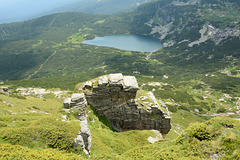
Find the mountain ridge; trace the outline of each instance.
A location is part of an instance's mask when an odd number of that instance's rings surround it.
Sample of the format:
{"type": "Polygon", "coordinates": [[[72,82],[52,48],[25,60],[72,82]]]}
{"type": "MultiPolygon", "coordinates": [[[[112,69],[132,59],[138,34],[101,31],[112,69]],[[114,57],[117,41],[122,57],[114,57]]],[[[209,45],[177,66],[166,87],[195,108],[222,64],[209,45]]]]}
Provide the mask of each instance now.
{"type": "Polygon", "coordinates": [[[129,11],[134,9],[141,4],[151,1],[152,0],[124,0],[120,1],[114,0],[88,0],[88,2],[77,2],[60,7],[48,13],[52,13],[57,12],[57,13],[62,12],[81,12],[93,14],[117,14],[123,12],[129,11]]]}

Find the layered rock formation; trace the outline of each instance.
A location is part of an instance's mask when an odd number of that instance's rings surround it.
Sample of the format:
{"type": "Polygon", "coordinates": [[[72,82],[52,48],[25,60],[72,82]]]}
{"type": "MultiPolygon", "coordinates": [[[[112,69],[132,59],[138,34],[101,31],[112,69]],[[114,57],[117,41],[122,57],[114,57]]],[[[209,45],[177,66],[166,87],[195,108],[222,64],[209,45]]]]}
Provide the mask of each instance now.
{"type": "Polygon", "coordinates": [[[64,105],[64,109],[71,109],[77,119],[79,119],[81,128],[77,136],[74,140],[74,147],[76,147],[81,146],[83,150],[84,153],[89,154],[91,149],[92,139],[91,133],[89,128],[88,126],[86,112],[87,102],[84,94],[82,93],[74,93],[71,97],[71,98],[66,99],[63,104],[64,105]]]}
{"type": "Polygon", "coordinates": [[[168,133],[171,127],[169,114],[163,110],[154,96],[151,92],[146,94],[145,96],[137,97],[137,92],[139,89],[138,84],[135,77],[131,76],[124,76],[121,74],[109,74],[111,75],[106,75],[94,80],[86,82],[87,83],[83,84],[78,88],[78,92],[85,93],[88,104],[92,106],[101,116],[105,116],[111,123],[113,128],[118,131],[137,130],[151,130],[149,129],[159,130],[164,137],[168,133]]]}
{"type": "Polygon", "coordinates": [[[80,120],[81,129],[78,135],[74,141],[75,146],[81,146],[86,154],[90,153],[92,137],[87,123],[87,118],[86,111],[87,103],[97,111],[101,116],[105,116],[111,123],[112,127],[113,128],[118,131],[137,130],[159,130],[163,137],[170,131],[171,127],[169,114],[166,108],[160,106],[158,101],[155,97],[152,92],[148,92],[139,90],[138,84],[136,78],[132,76],[124,76],[120,74],[112,74],[103,76],[96,79],[79,85],[76,92],[79,93],[74,93],[71,98],[66,99],[64,103],[64,109],[70,109],[74,112],[76,117],[80,120]]]}

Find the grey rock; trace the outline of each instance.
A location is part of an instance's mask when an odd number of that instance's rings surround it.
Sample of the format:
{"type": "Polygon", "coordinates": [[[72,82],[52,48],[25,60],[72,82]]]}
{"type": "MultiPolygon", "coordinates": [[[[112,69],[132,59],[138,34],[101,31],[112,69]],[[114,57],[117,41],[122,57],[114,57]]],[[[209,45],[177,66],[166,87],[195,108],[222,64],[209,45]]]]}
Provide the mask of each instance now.
{"type": "Polygon", "coordinates": [[[153,103],[149,103],[145,102],[141,104],[147,108],[147,109],[137,104],[136,99],[136,95],[139,88],[136,78],[132,76],[124,76],[118,73],[119,74],[110,74],[108,77],[108,82],[105,75],[104,82],[102,77],[99,78],[98,82],[101,82],[92,90],[85,91],[86,98],[88,103],[89,104],[96,109],[96,110],[101,116],[105,116],[111,122],[112,128],[118,131],[137,130],[141,130],[150,129],[159,130],[163,136],[167,134],[171,128],[169,112],[164,112],[153,94],[150,91],[148,96],[152,99],[153,103]]]}
{"type": "Polygon", "coordinates": [[[63,108],[67,109],[70,108],[71,100],[71,98],[68,98],[64,100],[63,104],[63,108]]]}
{"type": "Polygon", "coordinates": [[[100,77],[98,81],[98,85],[101,87],[102,86],[106,86],[108,83],[108,78],[105,74],[105,76],[100,77]]]}
{"type": "Polygon", "coordinates": [[[125,91],[135,91],[139,90],[139,88],[136,78],[133,76],[124,76],[123,81],[123,87],[125,91]]]}
{"type": "MultiPolygon", "coordinates": [[[[118,131],[137,130],[157,130],[161,133],[163,138],[164,138],[171,128],[170,119],[169,113],[162,110],[160,106],[153,93],[149,92],[148,95],[153,103],[142,102],[142,106],[138,104],[136,98],[137,91],[139,90],[138,84],[136,78],[132,76],[124,76],[120,73],[116,74],[111,74],[107,76],[102,76],[97,79],[98,83],[91,88],[92,84],[96,84],[96,79],[93,81],[89,81],[77,89],[84,93],[74,93],[71,98],[64,101],[64,106],[68,107],[73,111],[82,111],[75,115],[80,122],[81,128],[78,134],[74,141],[74,147],[81,146],[86,154],[90,154],[91,150],[92,138],[90,130],[88,126],[87,119],[86,111],[87,103],[93,107],[101,116],[105,116],[111,123],[112,128],[118,131]]],[[[146,97],[142,97],[142,99],[146,99],[146,97]]]]}
{"type": "Polygon", "coordinates": [[[63,104],[64,108],[70,108],[73,112],[76,111],[80,111],[79,113],[74,116],[78,119],[79,119],[79,121],[81,128],[77,136],[74,140],[74,147],[82,146],[83,152],[87,154],[88,156],[91,151],[92,138],[90,130],[88,125],[86,112],[87,102],[84,93],[74,93],[71,97],[66,99],[63,104]]]}
{"type": "Polygon", "coordinates": [[[6,87],[2,86],[1,89],[3,92],[8,92],[9,88],[8,90],[8,87],[6,87]]]}
{"type": "Polygon", "coordinates": [[[159,100],[160,103],[162,107],[167,108],[166,104],[161,100],[159,100]]]}
{"type": "Polygon", "coordinates": [[[194,109],[194,112],[199,113],[200,111],[198,109],[194,109]]]}
{"type": "Polygon", "coordinates": [[[62,115],[61,117],[66,120],[68,116],[66,115],[62,115]]]}
{"type": "Polygon", "coordinates": [[[109,74],[108,78],[109,80],[109,85],[112,86],[122,86],[123,84],[123,75],[120,73],[116,73],[118,74],[109,74]]]}
{"type": "Polygon", "coordinates": [[[216,154],[210,154],[211,160],[215,160],[216,158],[216,160],[219,159],[219,155],[220,157],[219,153],[214,153],[216,154]]]}
{"type": "Polygon", "coordinates": [[[81,130],[80,134],[82,135],[84,142],[85,148],[88,152],[89,153],[90,153],[92,141],[91,133],[88,125],[87,119],[88,118],[84,117],[85,118],[80,121],[81,126],[81,130]]]}
{"type": "Polygon", "coordinates": [[[9,88],[5,86],[1,86],[0,91],[4,92],[5,93],[10,94],[9,88]]]}
{"type": "Polygon", "coordinates": [[[92,88],[93,83],[91,81],[87,81],[84,85],[84,87],[89,89],[92,88]]]}
{"type": "Polygon", "coordinates": [[[82,93],[74,93],[71,97],[71,102],[78,102],[83,100],[84,98],[85,100],[85,95],[82,93]]]}

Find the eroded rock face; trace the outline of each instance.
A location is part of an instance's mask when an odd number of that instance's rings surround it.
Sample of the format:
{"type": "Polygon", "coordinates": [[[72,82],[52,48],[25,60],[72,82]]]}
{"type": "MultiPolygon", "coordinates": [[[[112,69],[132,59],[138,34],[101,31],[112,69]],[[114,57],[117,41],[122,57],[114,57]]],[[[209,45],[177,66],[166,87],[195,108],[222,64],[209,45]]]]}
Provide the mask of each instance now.
{"type": "MultiPolygon", "coordinates": [[[[103,76],[93,81],[89,81],[81,86],[78,90],[80,92],[85,93],[88,104],[95,108],[98,113],[103,116],[110,120],[111,124],[114,129],[119,131],[136,130],[159,130],[164,137],[171,129],[170,118],[168,112],[164,112],[163,110],[154,96],[151,92],[147,95],[150,102],[145,102],[141,103],[137,102],[136,96],[139,89],[137,81],[135,77],[131,76],[124,76],[120,74],[111,74],[107,76],[103,76]]],[[[138,101],[141,101],[144,99],[138,101]]]]}
{"type": "Polygon", "coordinates": [[[72,98],[68,98],[64,101],[63,105],[65,109],[71,109],[74,113],[75,111],[75,116],[80,122],[81,129],[78,134],[76,138],[74,140],[74,147],[76,147],[81,146],[83,150],[84,153],[89,154],[91,150],[92,138],[90,130],[88,126],[87,119],[86,111],[87,103],[84,93],[75,93],[70,97],[72,98]]]}

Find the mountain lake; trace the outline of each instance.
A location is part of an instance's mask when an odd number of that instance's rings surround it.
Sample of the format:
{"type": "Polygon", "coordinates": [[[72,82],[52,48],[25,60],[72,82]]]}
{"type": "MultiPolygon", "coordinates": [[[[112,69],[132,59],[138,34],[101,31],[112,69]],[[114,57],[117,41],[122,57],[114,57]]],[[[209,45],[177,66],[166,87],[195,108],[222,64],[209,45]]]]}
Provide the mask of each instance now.
{"type": "Polygon", "coordinates": [[[158,50],[163,47],[162,43],[157,39],[150,37],[151,36],[135,35],[130,34],[128,35],[114,35],[98,37],[92,40],[86,40],[81,43],[86,44],[99,46],[103,46],[116,48],[124,50],[134,51],[145,52],[153,52],[158,50]]]}

